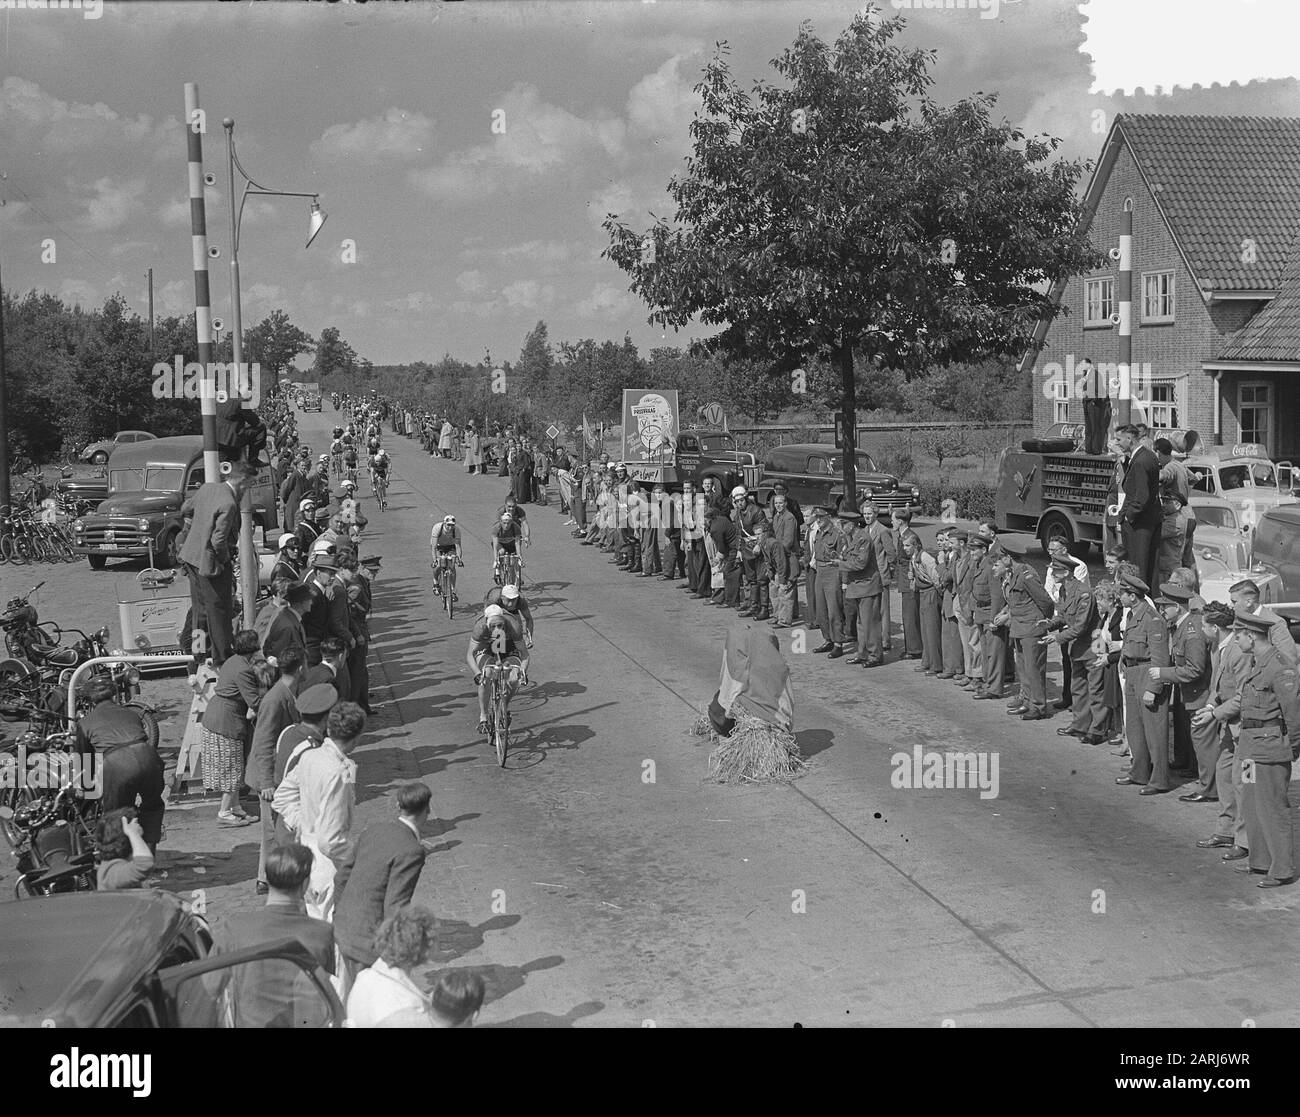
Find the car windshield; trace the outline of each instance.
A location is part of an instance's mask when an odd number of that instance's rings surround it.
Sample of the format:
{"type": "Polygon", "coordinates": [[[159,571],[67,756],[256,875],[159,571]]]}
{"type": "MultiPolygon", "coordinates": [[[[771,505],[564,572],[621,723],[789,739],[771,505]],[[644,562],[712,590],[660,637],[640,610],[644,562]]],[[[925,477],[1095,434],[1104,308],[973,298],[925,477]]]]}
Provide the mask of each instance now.
{"type": "Polygon", "coordinates": [[[1216,527],[1236,530],[1238,526],[1235,513],[1232,508],[1217,506],[1194,505],[1194,511],[1198,525],[1216,527]]]}
{"type": "MultiPolygon", "coordinates": [[[[856,456],[856,473],[877,472],[877,466],[866,452],[858,451],[856,456]]],[[[840,474],[842,470],[842,457],[838,454],[830,456],[829,465],[829,471],[833,474],[840,474]]]]}
{"type": "Polygon", "coordinates": [[[1240,463],[1219,468],[1219,478],[1222,489],[1226,491],[1250,487],[1276,487],[1276,477],[1271,463],[1240,463]]]}
{"type": "Polygon", "coordinates": [[[700,441],[702,450],[706,452],[735,451],[734,439],[728,434],[716,434],[712,435],[701,436],[700,441]]]}
{"type": "Polygon", "coordinates": [[[142,491],[173,492],[180,486],[183,470],[178,467],[142,467],[130,469],[115,469],[110,472],[109,487],[114,494],[142,491]]]}

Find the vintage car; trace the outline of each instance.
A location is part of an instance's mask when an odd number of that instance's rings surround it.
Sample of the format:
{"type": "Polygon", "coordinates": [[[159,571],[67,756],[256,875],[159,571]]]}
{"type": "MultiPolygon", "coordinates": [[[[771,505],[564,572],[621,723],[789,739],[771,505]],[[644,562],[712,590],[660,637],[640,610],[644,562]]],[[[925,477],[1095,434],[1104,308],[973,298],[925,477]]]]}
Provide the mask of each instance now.
{"type": "MultiPolygon", "coordinates": [[[[152,553],[155,566],[173,566],[178,560],[177,540],[182,526],[181,508],[185,498],[204,482],[203,440],[199,435],[185,435],[120,448],[109,465],[109,494],[96,510],[72,521],[74,550],[86,556],[91,569],[102,570],[109,558],[147,557],[152,553]]],[[[277,523],[277,494],[270,467],[261,468],[251,489],[254,524],[269,532],[277,523]]]]}
{"type": "Polygon", "coordinates": [[[1190,503],[1197,520],[1193,541],[1198,573],[1203,577],[1215,568],[1240,571],[1249,570],[1252,562],[1252,530],[1243,520],[1241,508],[1234,503],[1193,491],[1190,503]]]}
{"type": "Polygon", "coordinates": [[[1254,443],[1242,443],[1229,446],[1214,447],[1203,453],[1197,453],[1182,460],[1191,474],[1193,491],[1219,497],[1237,505],[1243,510],[1246,526],[1253,528],[1263,514],[1273,507],[1298,503],[1294,490],[1293,472],[1289,462],[1273,463],[1268,457],[1263,447],[1254,443]]]}
{"type": "Polygon", "coordinates": [[[105,464],[118,446],[131,444],[157,438],[152,433],[136,430],[118,431],[113,438],[94,442],[85,447],[79,455],[81,461],[99,465],[105,464]]]}
{"type": "Polygon", "coordinates": [[[4,904],[4,949],[0,951],[0,1027],[105,1028],[223,1027],[238,1021],[238,1008],[227,1010],[228,976],[247,966],[292,966],[299,972],[294,980],[295,1010],[309,1026],[342,1026],[343,1011],[328,977],[300,942],[284,940],[224,955],[211,955],[212,939],[204,919],[177,896],[157,889],[64,894],[4,904]]]}
{"type": "MultiPolygon", "coordinates": [[[[828,504],[838,509],[844,494],[842,467],[842,452],[833,445],[800,443],[778,446],[769,451],[764,459],[758,484],[758,502],[766,503],[777,480],[785,481],[790,496],[805,510],[816,504],[828,504]]],[[[915,515],[921,512],[918,487],[901,483],[896,477],[880,470],[866,451],[858,449],[855,454],[858,504],[870,499],[878,509],[891,513],[906,507],[915,515]]]]}
{"type": "Polygon", "coordinates": [[[1300,641],[1300,504],[1277,506],[1266,512],[1254,529],[1253,548],[1254,570],[1265,575],[1276,577],[1279,583],[1277,596],[1269,607],[1286,617],[1293,635],[1300,641]]]}

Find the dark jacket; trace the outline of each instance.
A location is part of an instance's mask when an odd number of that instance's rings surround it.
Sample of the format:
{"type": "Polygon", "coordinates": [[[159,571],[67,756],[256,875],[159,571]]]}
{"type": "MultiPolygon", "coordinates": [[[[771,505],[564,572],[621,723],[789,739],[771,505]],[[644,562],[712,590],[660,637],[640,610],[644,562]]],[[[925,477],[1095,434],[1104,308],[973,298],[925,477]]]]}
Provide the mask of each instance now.
{"type": "Polygon", "coordinates": [[[1029,565],[1012,561],[1010,570],[1003,583],[1007,612],[1009,616],[1009,634],[1014,639],[1046,635],[1046,619],[1053,614],[1054,604],[1035,571],[1029,565]]]}
{"type": "Polygon", "coordinates": [[[267,659],[278,658],[288,647],[297,646],[306,649],[306,638],[302,621],[292,609],[287,607],[280,610],[271,623],[262,647],[263,654],[267,659]]]}
{"type": "Polygon", "coordinates": [[[220,667],[216,687],[202,718],[203,727],[213,733],[233,739],[245,740],[249,730],[249,723],[246,716],[249,710],[256,711],[264,692],[253,664],[247,657],[236,654],[230,656],[220,667]]]}
{"type": "Polygon", "coordinates": [[[1170,649],[1171,666],[1161,668],[1161,680],[1175,683],[1184,706],[1195,709],[1204,703],[1209,688],[1211,672],[1210,654],[1201,626],[1199,613],[1189,613],[1170,632],[1170,649]]]}
{"type": "Polygon", "coordinates": [[[303,682],[304,691],[313,686],[325,683],[333,686],[338,694],[340,701],[350,700],[351,692],[351,682],[349,673],[345,663],[334,670],[323,661],[308,670],[303,682]]]}
{"type": "Polygon", "coordinates": [[[368,966],[378,958],[373,943],[374,934],[383,920],[412,899],[425,861],[426,851],[413,830],[400,820],[367,826],[357,841],[352,862],[343,868],[336,882],[337,901],[334,917],[334,928],[342,953],[368,966]]]}
{"type": "Polygon", "coordinates": [[[844,535],[839,554],[839,569],[846,599],[854,599],[882,594],[883,590],[882,572],[876,542],[869,528],[856,525],[851,532],[844,535]]]}
{"type": "Polygon", "coordinates": [[[1120,515],[1122,521],[1137,529],[1154,529],[1160,525],[1163,515],[1159,497],[1159,463],[1153,451],[1146,446],[1139,446],[1132,453],[1121,483],[1121,491],[1126,495],[1120,515]]]}
{"type": "Polygon", "coordinates": [[[254,791],[277,787],[274,775],[276,747],[281,733],[299,720],[294,693],[287,681],[279,680],[268,691],[260,703],[243,780],[254,791]]]}

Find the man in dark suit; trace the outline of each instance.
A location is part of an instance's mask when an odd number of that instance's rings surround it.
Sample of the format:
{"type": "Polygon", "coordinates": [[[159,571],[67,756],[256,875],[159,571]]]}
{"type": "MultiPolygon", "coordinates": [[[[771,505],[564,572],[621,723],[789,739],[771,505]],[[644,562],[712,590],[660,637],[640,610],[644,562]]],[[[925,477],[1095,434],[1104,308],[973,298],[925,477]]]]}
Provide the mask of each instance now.
{"type": "MultiPolygon", "coordinates": [[[[319,966],[331,974],[335,972],[334,932],[329,923],[307,916],[303,898],[310,876],[313,858],[311,851],[296,843],[272,849],[267,856],[266,874],[270,889],[265,907],[252,912],[232,914],[215,929],[214,953],[225,954],[285,939],[297,940],[311,953],[319,966]]],[[[246,1028],[320,1027],[329,1025],[328,1005],[303,971],[289,961],[273,960],[253,962],[226,971],[234,1026],[246,1028]]]]}
{"type": "Polygon", "coordinates": [[[262,650],[268,661],[274,664],[286,649],[292,647],[299,647],[306,651],[306,637],[301,618],[312,604],[312,591],[304,584],[296,584],[289,587],[285,594],[285,606],[273,619],[267,631],[262,650]]]}
{"type": "Polygon", "coordinates": [[[1137,428],[1130,424],[1118,428],[1116,435],[1124,455],[1121,488],[1122,501],[1119,514],[1122,539],[1130,560],[1137,566],[1141,579],[1149,585],[1154,584],[1163,512],[1159,497],[1159,462],[1153,450],[1140,442],[1137,428]]]}
{"type": "Polygon", "coordinates": [[[337,637],[327,636],[320,645],[322,662],[309,669],[304,685],[308,687],[324,683],[332,685],[338,694],[340,701],[351,701],[351,680],[344,659],[344,648],[342,643],[337,637]]]}
{"type": "Polygon", "coordinates": [[[420,839],[420,830],[430,813],[431,789],[424,783],[409,783],[400,788],[398,794],[399,815],[398,820],[376,824],[366,828],[359,837],[352,862],[344,867],[336,884],[338,896],[334,918],[334,927],[344,964],[345,983],[348,987],[360,970],[373,965],[377,957],[373,941],[375,932],[384,920],[412,899],[425,861],[426,851],[420,839]]]}
{"type": "Polygon", "coordinates": [[[298,722],[297,699],[307,670],[305,649],[300,646],[290,646],[281,650],[278,657],[279,678],[259,703],[252,741],[246,762],[244,780],[250,789],[258,793],[261,828],[261,840],[256,890],[259,895],[267,893],[266,858],[275,843],[274,822],[271,804],[277,784],[274,775],[277,742],[284,731],[298,722]]]}
{"type": "Polygon", "coordinates": [[[250,473],[236,465],[224,481],[204,483],[181,507],[182,516],[192,516],[192,522],[179,555],[189,580],[192,613],[195,623],[206,629],[214,665],[220,666],[231,653],[233,583],[230,547],[238,538],[240,501],[251,480],[250,473]]]}

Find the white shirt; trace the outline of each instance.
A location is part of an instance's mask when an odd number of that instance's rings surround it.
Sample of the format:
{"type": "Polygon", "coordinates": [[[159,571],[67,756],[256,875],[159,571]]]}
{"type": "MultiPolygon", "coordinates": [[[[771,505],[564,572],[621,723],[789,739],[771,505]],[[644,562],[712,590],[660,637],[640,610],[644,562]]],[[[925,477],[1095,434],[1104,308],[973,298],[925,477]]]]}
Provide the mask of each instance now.
{"type": "Polygon", "coordinates": [[[356,764],[327,736],[319,748],[298,747],[294,755],[301,753],[300,759],[284,777],[276,791],[273,803],[274,808],[284,819],[286,826],[297,835],[303,843],[317,849],[336,866],[341,865],[350,849],[349,834],[355,800],[356,764]]]}
{"type": "MultiPolygon", "coordinates": [[[[1060,583],[1050,564],[1044,578],[1044,587],[1053,602],[1059,602],[1060,583]]],[[[1085,582],[1088,576],[1086,563],[1069,556],[1066,561],[1074,562],[1073,576],[1076,581],[1085,582]]]]}
{"type": "Polygon", "coordinates": [[[358,1028],[403,1027],[430,1027],[427,1002],[416,984],[402,971],[390,966],[381,958],[357,976],[347,1001],[347,1016],[350,1026],[358,1028]]]}

